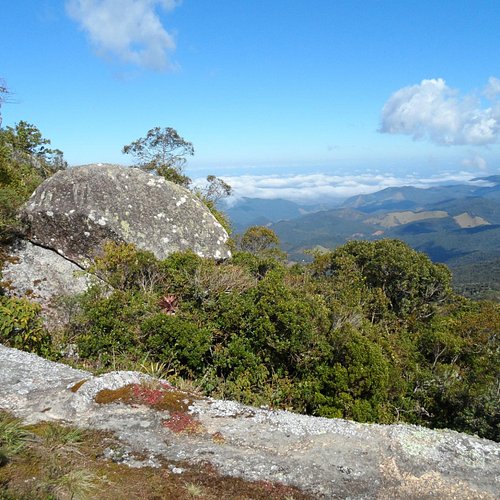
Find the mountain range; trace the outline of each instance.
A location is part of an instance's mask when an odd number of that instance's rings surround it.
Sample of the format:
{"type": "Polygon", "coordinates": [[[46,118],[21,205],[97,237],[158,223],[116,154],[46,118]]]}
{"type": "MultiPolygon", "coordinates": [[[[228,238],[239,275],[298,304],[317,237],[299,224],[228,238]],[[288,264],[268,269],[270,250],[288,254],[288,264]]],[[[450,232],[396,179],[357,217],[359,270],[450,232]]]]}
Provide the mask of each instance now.
{"type": "Polygon", "coordinates": [[[232,221],[236,231],[241,232],[250,225],[265,225],[271,227],[280,238],[282,247],[293,261],[303,261],[309,258],[303,252],[309,249],[331,249],[352,239],[373,240],[383,238],[396,238],[404,241],[414,248],[427,254],[433,261],[447,264],[454,273],[456,285],[460,290],[470,294],[483,294],[485,290],[500,290],[500,175],[472,179],[471,183],[429,187],[425,189],[411,186],[391,187],[369,194],[363,194],[349,198],[334,208],[315,206],[303,206],[287,200],[266,200],[245,198],[226,211],[232,221]]]}

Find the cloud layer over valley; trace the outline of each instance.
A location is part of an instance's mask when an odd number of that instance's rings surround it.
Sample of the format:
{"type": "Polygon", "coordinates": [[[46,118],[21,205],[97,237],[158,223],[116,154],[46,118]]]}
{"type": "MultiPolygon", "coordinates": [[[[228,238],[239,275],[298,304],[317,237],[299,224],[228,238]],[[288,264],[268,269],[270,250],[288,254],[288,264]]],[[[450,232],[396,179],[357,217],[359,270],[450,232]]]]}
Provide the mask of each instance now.
{"type": "MultiPolygon", "coordinates": [[[[232,186],[234,194],[230,202],[235,202],[241,197],[272,199],[281,198],[307,204],[315,204],[348,198],[355,195],[371,193],[388,187],[409,186],[424,188],[439,185],[458,183],[465,183],[476,176],[469,172],[455,172],[425,177],[409,174],[405,176],[397,176],[393,174],[370,173],[337,175],[319,174],[300,174],[288,176],[272,175],[258,175],[224,176],[223,179],[232,186]]],[[[202,179],[196,179],[194,184],[203,184],[202,179]]]]}

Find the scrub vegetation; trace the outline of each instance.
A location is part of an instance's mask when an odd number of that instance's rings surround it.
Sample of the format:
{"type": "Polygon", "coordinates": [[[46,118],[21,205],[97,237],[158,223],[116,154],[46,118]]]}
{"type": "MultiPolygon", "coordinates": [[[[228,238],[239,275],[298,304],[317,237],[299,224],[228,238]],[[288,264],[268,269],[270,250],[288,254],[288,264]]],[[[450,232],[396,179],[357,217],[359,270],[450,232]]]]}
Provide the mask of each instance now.
{"type": "MultiPolygon", "coordinates": [[[[235,238],[233,259],[221,262],[201,258],[191,252],[177,253],[161,261],[129,244],[109,243],[88,272],[99,278],[87,292],[67,303],[68,322],[63,331],[51,332],[44,330],[40,308],[28,300],[0,295],[0,342],[57,359],[76,347],[78,365],[99,372],[121,368],[160,371],[171,383],[195,388],[207,395],[315,415],[382,423],[407,422],[434,427],[446,427],[496,440],[500,440],[499,305],[488,301],[475,302],[451,292],[451,271],[399,240],[351,241],[330,251],[314,254],[312,263],[289,265],[279,247],[279,239],[269,228],[251,227],[239,238],[235,238]]],[[[16,210],[42,180],[66,165],[60,151],[48,148],[49,143],[33,125],[24,122],[0,130],[0,236],[4,242],[21,230],[15,218],[16,210]]],[[[128,146],[146,166],[161,175],[161,161],[149,149],[164,137],[177,139],[190,155],[193,147],[170,129],[154,129],[144,138],[128,146]]],[[[203,195],[209,204],[230,193],[230,187],[211,175],[203,195]]],[[[181,174],[182,158],[164,165],[181,174]]]]}
{"type": "Polygon", "coordinates": [[[288,266],[271,245],[267,248],[257,244],[258,252],[236,251],[232,260],[224,262],[203,259],[191,253],[177,253],[162,261],[129,245],[109,244],[91,271],[113,286],[112,292],[97,284],[77,299],[78,304],[63,335],[63,343],[76,345],[81,364],[97,371],[145,366],[144,360],[161,367],[173,385],[181,380],[211,396],[321,416],[346,418],[364,422],[390,423],[403,421],[435,427],[446,427],[499,440],[498,330],[500,323],[500,307],[493,302],[475,302],[453,294],[450,287],[451,274],[445,266],[432,263],[427,257],[395,239],[372,242],[351,242],[330,252],[315,255],[312,264],[288,266]],[[165,298],[175,299],[175,308],[164,309],[165,298]]]}

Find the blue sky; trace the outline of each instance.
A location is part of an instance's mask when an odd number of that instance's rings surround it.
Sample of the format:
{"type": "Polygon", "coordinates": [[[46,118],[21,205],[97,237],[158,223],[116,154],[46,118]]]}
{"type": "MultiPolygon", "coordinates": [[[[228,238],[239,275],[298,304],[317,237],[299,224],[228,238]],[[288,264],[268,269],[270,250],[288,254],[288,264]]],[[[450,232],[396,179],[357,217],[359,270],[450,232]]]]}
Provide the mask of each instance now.
{"type": "Polygon", "coordinates": [[[122,146],[146,134],[150,128],[171,126],[195,146],[195,155],[187,164],[187,173],[194,178],[212,173],[230,180],[241,195],[277,196],[281,189],[301,189],[305,198],[326,192],[317,187],[349,185],[338,194],[421,179],[457,179],[500,172],[500,46],[498,34],[500,3],[495,1],[361,0],[183,0],[19,0],[2,6],[0,41],[0,76],[13,93],[9,103],[2,107],[3,127],[23,119],[36,125],[65,155],[70,164],[97,162],[130,163],[131,159],[121,154],[122,146]]]}

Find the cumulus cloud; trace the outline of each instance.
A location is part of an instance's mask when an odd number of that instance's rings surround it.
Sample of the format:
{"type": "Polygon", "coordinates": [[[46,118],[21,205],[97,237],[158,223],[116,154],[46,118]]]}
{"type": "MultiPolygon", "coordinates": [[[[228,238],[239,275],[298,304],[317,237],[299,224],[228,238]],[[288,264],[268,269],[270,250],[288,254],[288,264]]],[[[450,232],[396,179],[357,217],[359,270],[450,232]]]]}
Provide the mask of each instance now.
{"type": "Polygon", "coordinates": [[[66,5],[67,14],[76,21],[87,34],[97,53],[103,56],[114,56],[125,62],[150,69],[159,70],[165,70],[173,67],[168,58],[169,53],[175,50],[175,41],[173,35],[165,30],[159,17],[156,8],[160,7],[167,11],[172,11],[182,0],[67,0],[66,5]]]}
{"type": "Polygon", "coordinates": [[[394,93],[383,106],[380,132],[411,135],[414,139],[428,139],[437,144],[444,145],[481,145],[497,143],[500,135],[500,102],[497,97],[500,93],[500,82],[497,78],[491,77],[484,95],[490,101],[487,107],[481,105],[481,101],[473,95],[461,97],[458,91],[447,86],[443,79],[434,79],[424,80],[419,84],[402,88],[394,93]]]}
{"type": "MultiPolygon", "coordinates": [[[[474,175],[465,171],[455,173],[447,173],[425,178],[416,175],[398,176],[391,174],[370,173],[338,175],[320,174],[302,174],[286,176],[274,175],[258,175],[222,176],[223,180],[232,186],[234,194],[229,203],[234,203],[242,197],[271,199],[281,198],[307,204],[346,198],[354,195],[371,193],[389,187],[394,187],[408,185],[425,188],[435,185],[457,182],[468,182],[474,175]]],[[[195,183],[203,184],[204,179],[196,179],[195,183]]]]}

